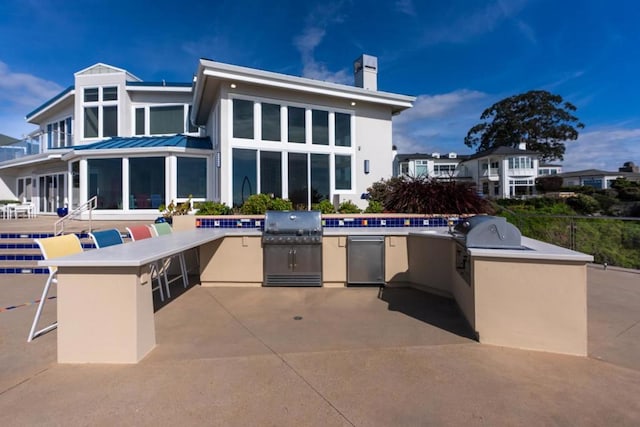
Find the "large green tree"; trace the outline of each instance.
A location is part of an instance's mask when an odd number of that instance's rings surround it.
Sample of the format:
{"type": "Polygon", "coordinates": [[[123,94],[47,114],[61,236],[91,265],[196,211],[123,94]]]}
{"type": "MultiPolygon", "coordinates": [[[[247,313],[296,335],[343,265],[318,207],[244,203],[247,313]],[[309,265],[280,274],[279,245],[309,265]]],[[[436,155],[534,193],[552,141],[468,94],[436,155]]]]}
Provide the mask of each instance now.
{"type": "Polygon", "coordinates": [[[527,149],[539,152],[541,160],[545,161],[558,160],[563,160],[565,151],[565,141],[572,141],[578,138],[578,130],[585,127],[573,113],[577,110],[575,106],[569,102],[565,102],[561,96],[542,90],[533,90],[523,94],[515,95],[502,100],[493,105],[484,111],[480,118],[483,122],[476,125],[471,128],[464,140],[465,146],[476,147],[478,152],[501,146],[517,147],[520,142],[527,142],[527,149]]]}

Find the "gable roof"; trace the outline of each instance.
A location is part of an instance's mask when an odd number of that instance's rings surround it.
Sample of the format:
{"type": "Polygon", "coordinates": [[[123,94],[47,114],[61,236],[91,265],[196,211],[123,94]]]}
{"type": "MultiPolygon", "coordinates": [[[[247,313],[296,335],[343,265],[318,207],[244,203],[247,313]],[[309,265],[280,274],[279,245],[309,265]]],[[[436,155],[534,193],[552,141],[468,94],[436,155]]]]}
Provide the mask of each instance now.
{"type": "Polygon", "coordinates": [[[475,159],[489,156],[510,155],[528,155],[539,156],[541,153],[534,151],[530,150],[526,150],[520,149],[516,147],[506,146],[499,146],[473,154],[466,160],[471,160],[475,159]]]}
{"type": "Polygon", "coordinates": [[[52,98],[48,100],[26,115],[26,120],[29,121],[36,115],[41,112],[45,109],[61,101],[69,96],[73,95],[74,89],[74,85],[68,87],[52,98]]]}
{"type": "Polygon", "coordinates": [[[79,151],[94,150],[117,149],[148,148],[169,147],[178,147],[183,148],[213,150],[213,146],[209,137],[196,137],[179,134],[180,135],[145,137],[114,137],[101,141],[85,145],[75,146],[74,150],[79,151]]]}

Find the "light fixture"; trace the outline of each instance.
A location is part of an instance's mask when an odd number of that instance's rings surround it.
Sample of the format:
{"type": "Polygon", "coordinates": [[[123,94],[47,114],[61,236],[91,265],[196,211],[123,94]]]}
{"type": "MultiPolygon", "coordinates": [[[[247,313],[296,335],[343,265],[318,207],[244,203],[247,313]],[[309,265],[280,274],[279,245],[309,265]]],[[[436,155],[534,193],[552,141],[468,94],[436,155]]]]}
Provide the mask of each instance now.
{"type": "Polygon", "coordinates": [[[370,161],[368,160],[364,160],[364,173],[367,174],[370,172],[370,161]]]}
{"type": "Polygon", "coordinates": [[[233,90],[234,89],[237,87],[235,83],[231,83],[230,86],[233,90]]]}
{"type": "Polygon", "coordinates": [[[351,106],[356,106],[356,102],[354,101],[352,101],[351,104],[351,106]]]}

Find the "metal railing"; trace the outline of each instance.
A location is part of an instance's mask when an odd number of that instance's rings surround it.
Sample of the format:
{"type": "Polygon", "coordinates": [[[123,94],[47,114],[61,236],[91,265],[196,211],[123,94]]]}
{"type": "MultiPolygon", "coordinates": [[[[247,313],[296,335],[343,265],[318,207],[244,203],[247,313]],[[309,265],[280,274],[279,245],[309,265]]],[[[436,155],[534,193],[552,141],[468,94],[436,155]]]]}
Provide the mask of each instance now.
{"type": "Polygon", "coordinates": [[[97,208],[97,196],[94,196],[86,202],[76,208],[60,219],[54,223],[54,235],[56,236],[64,233],[64,226],[66,222],[77,217],[84,212],[89,211],[89,231],[92,231],[92,214],[93,210],[97,208]]]}
{"type": "Polygon", "coordinates": [[[509,221],[519,228],[523,235],[535,239],[594,256],[594,262],[600,264],[635,269],[640,269],[640,218],[636,217],[584,216],[575,215],[527,214],[516,212],[503,208],[499,214],[506,217],[509,221]]]}

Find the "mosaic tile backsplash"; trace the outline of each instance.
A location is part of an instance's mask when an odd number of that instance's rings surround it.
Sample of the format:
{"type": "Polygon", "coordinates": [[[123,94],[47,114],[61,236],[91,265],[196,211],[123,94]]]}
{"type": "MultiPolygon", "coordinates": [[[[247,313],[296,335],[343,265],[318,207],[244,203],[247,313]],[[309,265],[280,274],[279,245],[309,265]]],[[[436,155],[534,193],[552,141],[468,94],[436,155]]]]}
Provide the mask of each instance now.
{"type": "MultiPolygon", "coordinates": [[[[446,227],[448,223],[448,218],[389,217],[370,217],[364,218],[356,217],[352,218],[347,217],[343,218],[323,218],[322,223],[323,227],[330,228],[346,228],[387,227],[391,228],[398,227],[423,227],[427,228],[440,227],[446,227]]],[[[236,218],[232,219],[210,218],[196,218],[196,228],[231,228],[264,229],[264,223],[263,219],[256,219],[246,218],[240,219],[236,218]]]]}

